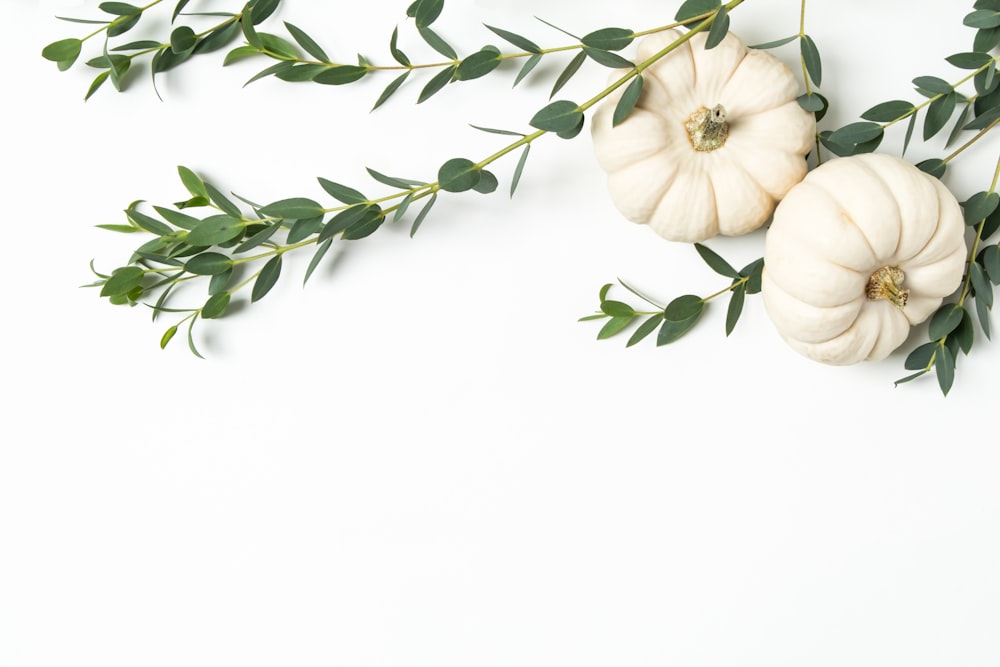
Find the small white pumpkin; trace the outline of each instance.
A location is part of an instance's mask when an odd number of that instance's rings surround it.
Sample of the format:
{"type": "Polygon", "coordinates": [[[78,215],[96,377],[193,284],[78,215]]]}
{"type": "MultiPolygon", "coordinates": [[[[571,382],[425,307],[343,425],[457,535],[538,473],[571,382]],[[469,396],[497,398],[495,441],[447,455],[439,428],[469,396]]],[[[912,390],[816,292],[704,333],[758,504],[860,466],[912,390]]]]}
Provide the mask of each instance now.
{"type": "MultiPolygon", "coordinates": [[[[766,51],[750,49],[731,32],[713,49],[705,50],[706,35],[701,32],[644,71],[642,96],[630,116],[617,126],[612,126],[613,111],[621,94],[609,96],[595,114],[591,129],[598,163],[608,174],[608,185],[613,202],[627,220],[649,224],[659,235],[674,241],[697,242],[720,234],[737,236],[758,228],[769,218],[777,202],[807,173],[806,156],[815,140],[815,117],[798,105],[799,84],[789,68],[766,51]]],[[[676,30],[646,36],[637,46],[637,63],[648,59],[681,36],[676,30]]]]}
{"type": "Polygon", "coordinates": [[[906,340],[911,326],[926,320],[961,283],[966,256],[963,215],[957,200],[942,183],[901,159],[881,154],[867,154],[825,161],[790,191],[777,208],[765,241],[765,270],[761,289],[766,310],[781,336],[795,349],[813,360],[836,365],[883,359],[906,340]]]}

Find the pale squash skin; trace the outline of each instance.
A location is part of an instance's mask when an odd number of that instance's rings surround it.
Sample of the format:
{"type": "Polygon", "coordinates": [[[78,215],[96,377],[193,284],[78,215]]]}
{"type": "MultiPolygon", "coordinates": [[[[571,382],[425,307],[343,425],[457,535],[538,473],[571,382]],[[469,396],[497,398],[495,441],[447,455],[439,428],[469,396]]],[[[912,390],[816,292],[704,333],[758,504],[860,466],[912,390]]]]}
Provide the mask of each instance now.
{"type": "MultiPolygon", "coordinates": [[[[598,162],[608,174],[608,186],[613,202],[627,220],[647,224],[668,241],[700,242],[717,235],[741,235],[757,229],[769,219],[777,202],[807,173],[806,157],[815,139],[815,117],[798,105],[799,85],[791,70],[768,52],[750,49],[731,32],[714,49],[704,50],[706,35],[700,33],[644,71],[643,93],[631,116],[614,128],[611,119],[620,94],[609,96],[593,116],[592,137],[598,162]],[[712,151],[696,151],[684,123],[701,107],[710,108],[723,105],[730,131],[724,145],[712,151]]],[[[642,62],[682,36],[673,30],[648,36],[638,44],[636,62],[642,62]]]]}
{"type": "Polygon", "coordinates": [[[799,353],[823,363],[842,365],[883,359],[905,341],[912,326],[925,320],[960,286],[966,260],[965,223],[957,200],[941,182],[899,158],[875,153],[825,161],[790,191],[777,208],[765,242],[765,269],[761,288],[765,309],[782,337],[799,353]],[[909,292],[902,309],[884,299],[870,300],[865,291],[873,273],[885,266],[898,267],[905,276],[900,286],[909,292]]]}

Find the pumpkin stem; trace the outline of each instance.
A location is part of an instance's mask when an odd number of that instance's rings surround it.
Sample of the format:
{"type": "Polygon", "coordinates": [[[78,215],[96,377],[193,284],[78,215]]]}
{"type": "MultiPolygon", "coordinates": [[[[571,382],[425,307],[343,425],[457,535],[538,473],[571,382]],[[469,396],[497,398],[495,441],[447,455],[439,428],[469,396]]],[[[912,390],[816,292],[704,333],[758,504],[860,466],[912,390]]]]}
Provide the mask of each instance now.
{"type": "Polygon", "coordinates": [[[729,126],[726,120],[726,109],[719,104],[710,109],[702,106],[690,115],[685,124],[692,145],[696,151],[711,152],[725,145],[729,131],[729,126]]]}
{"type": "Polygon", "coordinates": [[[902,289],[900,285],[905,277],[903,271],[897,267],[884,266],[873,273],[871,277],[866,291],[868,299],[872,301],[883,299],[887,300],[899,309],[903,309],[907,302],[909,294],[908,290],[902,289]]]}

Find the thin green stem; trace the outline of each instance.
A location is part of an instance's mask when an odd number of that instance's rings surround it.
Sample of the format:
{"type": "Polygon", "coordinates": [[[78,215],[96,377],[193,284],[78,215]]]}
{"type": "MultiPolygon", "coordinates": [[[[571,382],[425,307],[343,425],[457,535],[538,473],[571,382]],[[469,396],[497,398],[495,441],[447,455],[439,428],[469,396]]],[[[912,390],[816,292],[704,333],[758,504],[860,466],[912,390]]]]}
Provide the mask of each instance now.
{"type": "MultiPolygon", "coordinates": [[[[886,129],[902,120],[907,119],[945,95],[945,93],[941,93],[933,96],[916,106],[907,113],[893,120],[882,124],[882,128],[886,129]]],[[[995,66],[1000,59],[1000,56],[997,56],[969,74],[951,85],[953,89],[967,82],[980,73],[991,67],[995,66]]]]}
{"type": "MultiPolygon", "coordinates": [[[[81,39],[81,42],[85,42],[93,37],[106,31],[119,22],[128,18],[128,16],[118,16],[107,24],[95,30],[81,39]]],[[[139,13],[140,15],[147,10],[162,2],[164,0],[153,0],[150,3],[139,8],[139,13]]]]}
{"type": "MultiPolygon", "coordinates": [[[[800,62],[807,95],[812,95],[813,91],[810,78],[804,57],[801,53],[800,47],[800,62]]],[[[801,0],[800,11],[800,24],[798,33],[800,44],[806,35],[805,30],[805,22],[806,0],[801,0]]],[[[814,138],[816,149],[816,153],[817,165],[822,164],[822,157],[820,136],[817,130],[814,138]]]]}
{"type": "Polygon", "coordinates": [[[956,157],[984,136],[991,130],[1000,124],[1000,116],[987,126],[981,130],[973,137],[942,160],[946,164],[956,157]]]}
{"type": "Polygon", "coordinates": [[[702,302],[707,302],[729,292],[738,287],[745,284],[749,281],[749,276],[745,276],[732,282],[729,286],[710,295],[702,298],[702,302]]]}

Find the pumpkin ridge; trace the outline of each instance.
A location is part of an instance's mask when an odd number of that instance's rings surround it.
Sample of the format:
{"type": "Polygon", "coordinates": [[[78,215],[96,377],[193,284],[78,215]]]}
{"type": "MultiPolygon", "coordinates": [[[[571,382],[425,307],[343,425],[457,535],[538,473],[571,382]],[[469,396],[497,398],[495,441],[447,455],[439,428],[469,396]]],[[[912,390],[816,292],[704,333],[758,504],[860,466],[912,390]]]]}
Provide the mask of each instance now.
{"type": "MultiPolygon", "coordinates": [[[[740,235],[759,228],[772,214],[777,200],[763,186],[735,155],[723,155],[716,159],[725,159],[735,169],[737,169],[767,198],[768,202],[767,208],[771,211],[766,213],[763,220],[754,220],[752,228],[744,232],[739,232],[731,235],[740,235]]],[[[716,199],[716,215],[719,229],[722,230],[721,217],[718,210],[718,199],[716,199]]],[[[713,171],[708,173],[709,178],[713,183],[713,192],[719,191],[714,186],[713,171]]]]}
{"type": "MultiPolygon", "coordinates": [[[[881,186],[881,189],[889,193],[891,201],[895,207],[900,224],[899,233],[896,240],[896,244],[886,260],[888,264],[896,264],[907,261],[909,258],[901,260],[897,257],[899,251],[903,240],[903,229],[904,225],[903,216],[903,211],[898,198],[890,183],[883,178],[877,169],[872,168],[867,158],[859,163],[864,171],[868,172],[881,186]]],[[[930,235],[932,239],[937,230],[937,223],[935,226],[935,232],[930,235]]]]}
{"type": "Polygon", "coordinates": [[[873,258],[878,262],[880,256],[873,247],[870,240],[860,227],[856,223],[854,218],[846,208],[830,189],[825,187],[821,180],[821,183],[811,182],[812,186],[821,191],[836,205],[838,212],[844,215],[844,216],[858,232],[860,237],[864,240],[873,258]]]}
{"type": "Polygon", "coordinates": [[[917,267],[926,265],[918,259],[936,239],[940,231],[943,218],[942,201],[939,191],[935,185],[935,202],[937,206],[937,213],[934,231],[929,235],[925,244],[917,251],[903,261],[908,263],[912,262],[917,267]]]}

